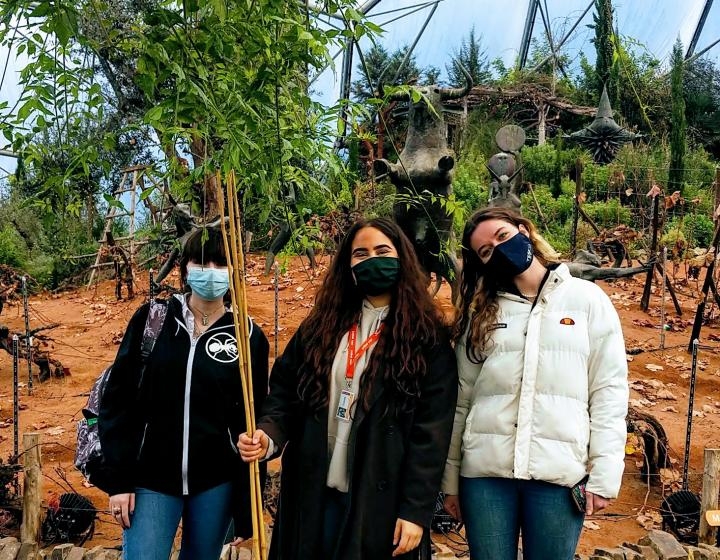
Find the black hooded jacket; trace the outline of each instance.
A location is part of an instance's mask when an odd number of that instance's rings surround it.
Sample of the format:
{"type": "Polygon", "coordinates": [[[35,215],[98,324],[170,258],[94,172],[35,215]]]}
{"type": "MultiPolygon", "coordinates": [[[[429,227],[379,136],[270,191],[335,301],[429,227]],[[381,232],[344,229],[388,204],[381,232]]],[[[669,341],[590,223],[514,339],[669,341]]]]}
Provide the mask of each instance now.
{"type": "MultiPolygon", "coordinates": [[[[236,446],[239,434],[246,429],[246,425],[233,316],[229,311],[194,342],[183,320],[182,302],[174,296],[168,303],[168,312],[141,381],[141,362],[140,347],[149,305],[143,305],[131,319],[117,355],[101,400],[99,415],[99,435],[109,477],[105,489],[110,495],[133,492],[139,487],[176,496],[193,495],[228,481],[235,481],[235,510],[243,512],[242,519],[235,515],[236,536],[249,536],[249,467],[241,461],[236,446]]],[[[250,320],[250,340],[255,410],[260,410],[267,394],[269,344],[263,332],[250,320]]]]}

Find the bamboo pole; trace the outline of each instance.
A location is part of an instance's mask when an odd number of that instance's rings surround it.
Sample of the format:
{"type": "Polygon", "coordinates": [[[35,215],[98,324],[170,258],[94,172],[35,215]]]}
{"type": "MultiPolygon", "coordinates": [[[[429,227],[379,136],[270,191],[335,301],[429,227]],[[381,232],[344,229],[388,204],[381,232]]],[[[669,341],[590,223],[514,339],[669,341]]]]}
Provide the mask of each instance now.
{"type": "MultiPolygon", "coordinates": [[[[238,345],[238,364],[240,372],[243,395],[246,423],[248,434],[251,438],[255,430],[253,389],[246,292],[243,272],[244,268],[244,258],[241,244],[242,240],[239,209],[235,192],[235,180],[234,173],[229,173],[226,181],[228,222],[226,227],[226,214],[225,195],[223,191],[221,177],[218,171],[216,178],[217,197],[221,216],[221,229],[231,275],[230,290],[232,302],[236,337],[238,345]]],[[[260,483],[258,460],[249,465],[250,475],[251,518],[254,538],[252,545],[253,558],[265,560],[267,556],[267,546],[264,525],[262,501],[262,489],[260,483]]]]}

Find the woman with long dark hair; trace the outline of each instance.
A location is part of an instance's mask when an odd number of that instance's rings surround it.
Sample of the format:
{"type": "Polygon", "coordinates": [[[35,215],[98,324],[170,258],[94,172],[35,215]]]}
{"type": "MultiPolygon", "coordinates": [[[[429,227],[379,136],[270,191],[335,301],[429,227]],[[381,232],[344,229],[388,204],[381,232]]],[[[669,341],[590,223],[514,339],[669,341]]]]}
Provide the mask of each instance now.
{"type": "Polygon", "coordinates": [[[396,224],[384,218],[355,223],[343,241],[316,296],[316,304],[272,369],[269,394],[254,436],[240,435],[240,455],[247,461],[283,455],[280,503],[270,551],[270,559],[381,560],[392,558],[430,558],[429,530],[449,443],[457,389],[456,362],[440,316],[426,290],[425,278],[409,241],[396,224]]]}
{"type": "Polygon", "coordinates": [[[519,536],[521,532],[525,560],[572,560],[585,516],[603,509],[618,493],[623,472],[628,392],[626,355],[619,318],[607,295],[594,283],[574,278],[530,221],[505,208],[490,208],[476,212],[467,223],[462,240],[463,268],[454,331],[460,386],[451,447],[443,483],[446,510],[464,521],[472,559],[516,560],[519,536]]]}

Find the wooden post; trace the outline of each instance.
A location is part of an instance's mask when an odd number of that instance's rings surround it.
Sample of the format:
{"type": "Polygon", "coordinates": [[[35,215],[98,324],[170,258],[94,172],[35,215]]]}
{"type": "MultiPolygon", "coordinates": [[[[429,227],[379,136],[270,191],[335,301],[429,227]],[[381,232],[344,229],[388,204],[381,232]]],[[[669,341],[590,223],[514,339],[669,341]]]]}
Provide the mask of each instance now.
{"type": "Polygon", "coordinates": [[[577,249],[577,232],[579,217],[580,196],[583,190],[582,176],[583,168],[582,160],[579,157],[576,161],[576,187],[573,210],[573,222],[571,236],[572,256],[574,259],[577,249]]]}
{"type": "Polygon", "coordinates": [[[40,441],[39,432],[23,433],[23,445],[24,449],[23,472],[24,476],[23,489],[23,515],[21,529],[21,542],[37,543],[40,539],[40,535],[42,511],[41,503],[42,497],[42,479],[40,441]]]}
{"type": "Polygon", "coordinates": [[[708,524],[705,514],[708,510],[717,510],[719,506],[720,484],[720,449],[704,449],[704,469],[702,491],[700,525],[698,537],[700,543],[715,545],[717,536],[717,527],[713,527],[708,524]]]}

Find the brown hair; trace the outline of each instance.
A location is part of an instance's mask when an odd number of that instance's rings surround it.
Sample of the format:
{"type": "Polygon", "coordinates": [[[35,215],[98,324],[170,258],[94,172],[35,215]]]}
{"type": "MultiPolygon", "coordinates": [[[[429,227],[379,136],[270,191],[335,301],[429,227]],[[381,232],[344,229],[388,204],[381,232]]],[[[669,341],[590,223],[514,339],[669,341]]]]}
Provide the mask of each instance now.
{"type": "Polygon", "coordinates": [[[533,248],[535,257],[544,265],[559,261],[559,255],[538,232],[535,226],[530,220],[507,208],[496,207],[482,209],[474,213],[465,226],[462,239],[462,252],[463,266],[460,278],[460,286],[458,299],[456,303],[456,318],[453,330],[453,338],[457,341],[466,335],[466,353],[469,359],[476,363],[482,361],[484,352],[488,344],[491,332],[490,326],[496,321],[499,310],[497,295],[500,286],[498,277],[485,265],[471,248],[470,239],[478,225],[483,222],[494,219],[502,220],[518,227],[522,225],[527,229],[533,248]]]}
{"type": "Polygon", "coordinates": [[[189,262],[193,262],[202,264],[211,262],[219,266],[227,266],[227,259],[221,231],[218,227],[208,227],[204,228],[199,228],[190,233],[185,242],[179,262],[181,279],[184,285],[187,275],[187,267],[189,262]]]}
{"type": "Polygon", "coordinates": [[[315,305],[301,327],[301,334],[306,352],[301,370],[298,390],[300,398],[309,409],[318,412],[329,403],[329,382],[333,362],[341,340],[353,323],[359,320],[364,296],[356,287],[350,263],[353,240],[360,229],[371,227],[380,231],[389,238],[397,250],[399,261],[398,282],[393,289],[391,302],[384,328],[361,380],[360,391],[361,404],[367,411],[370,388],[374,383],[384,383],[386,390],[393,391],[402,409],[412,407],[412,402],[419,394],[420,380],[427,370],[426,350],[439,342],[442,320],[428,293],[424,274],[409,240],[395,223],[385,218],[359,221],[351,227],[341,244],[331,264],[322,286],[317,292],[315,305]]]}

